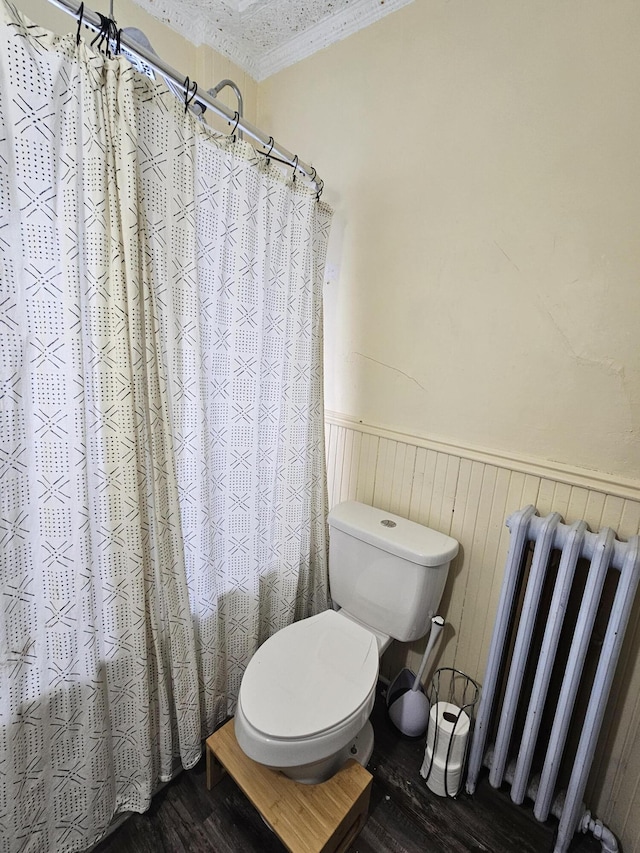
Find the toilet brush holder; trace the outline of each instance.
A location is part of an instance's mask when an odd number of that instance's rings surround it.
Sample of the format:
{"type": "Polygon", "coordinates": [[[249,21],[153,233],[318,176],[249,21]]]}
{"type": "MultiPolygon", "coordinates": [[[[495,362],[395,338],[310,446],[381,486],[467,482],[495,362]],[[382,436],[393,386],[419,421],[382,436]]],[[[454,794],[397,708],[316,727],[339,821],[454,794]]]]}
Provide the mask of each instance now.
{"type": "Polygon", "coordinates": [[[421,737],[427,729],[429,714],[429,701],[421,684],[417,690],[411,690],[415,680],[415,673],[406,668],[401,670],[391,683],[387,691],[387,705],[389,717],[393,725],[403,734],[408,737],[421,737]]]}
{"type": "Polygon", "coordinates": [[[402,669],[398,675],[393,679],[387,691],[387,705],[389,717],[393,725],[403,734],[409,737],[421,737],[427,729],[429,718],[430,704],[421,682],[422,677],[444,624],[444,620],[439,615],[432,618],[431,633],[417,675],[407,668],[402,669]]]}

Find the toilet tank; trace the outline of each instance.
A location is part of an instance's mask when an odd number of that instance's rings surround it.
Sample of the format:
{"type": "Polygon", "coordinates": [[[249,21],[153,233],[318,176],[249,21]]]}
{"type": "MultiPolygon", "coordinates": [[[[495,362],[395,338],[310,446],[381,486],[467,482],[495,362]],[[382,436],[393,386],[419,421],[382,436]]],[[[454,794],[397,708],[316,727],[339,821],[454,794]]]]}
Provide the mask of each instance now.
{"type": "Polygon", "coordinates": [[[330,511],[328,518],[330,531],[329,564],[330,591],[334,602],[360,621],[400,641],[412,641],[425,635],[429,631],[431,617],[437,613],[451,562],[458,552],[459,544],[455,539],[432,529],[384,511],[356,502],[350,501],[339,504],[330,511]]]}

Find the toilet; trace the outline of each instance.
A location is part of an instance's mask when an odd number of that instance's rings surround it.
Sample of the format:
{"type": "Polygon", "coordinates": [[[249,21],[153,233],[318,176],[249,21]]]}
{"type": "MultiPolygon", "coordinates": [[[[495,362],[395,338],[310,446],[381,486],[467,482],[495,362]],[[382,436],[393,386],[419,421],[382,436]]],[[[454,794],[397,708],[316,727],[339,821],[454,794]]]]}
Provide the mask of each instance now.
{"type": "Polygon", "coordinates": [[[251,658],[241,682],[234,725],[237,742],[247,756],[302,783],[314,784],[332,777],[350,757],[366,766],[373,749],[373,732],[369,719],[374,703],[381,654],[394,639],[408,643],[425,635],[441,601],[450,563],[458,553],[458,542],[446,535],[406,519],[351,500],[335,506],[329,514],[329,573],[331,597],[337,610],[329,610],[287,626],[269,638],[251,658]]]}

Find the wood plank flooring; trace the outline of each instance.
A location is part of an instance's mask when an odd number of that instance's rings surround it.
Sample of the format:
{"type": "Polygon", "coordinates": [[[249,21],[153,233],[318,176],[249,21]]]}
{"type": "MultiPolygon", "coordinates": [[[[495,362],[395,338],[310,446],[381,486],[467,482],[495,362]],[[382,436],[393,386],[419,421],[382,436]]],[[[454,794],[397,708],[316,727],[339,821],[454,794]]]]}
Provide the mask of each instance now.
{"type": "MultiPolygon", "coordinates": [[[[374,776],[369,818],[363,830],[350,849],[350,853],[515,853],[552,853],[556,820],[540,825],[535,819],[530,808],[513,806],[506,791],[494,791],[483,778],[473,798],[462,793],[456,800],[439,798],[430,792],[419,774],[424,752],[424,740],[414,741],[400,737],[387,722],[383,696],[379,694],[372,718],[376,738],[374,754],[368,768],[374,776]]],[[[156,795],[148,812],[130,817],[123,825],[94,849],[93,853],[283,853],[284,849],[228,776],[210,792],[206,790],[204,758],[194,769],[183,773],[156,795]]],[[[599,853],[601,846],[590,836],[576,836],[570,853],[599,853]]]]}

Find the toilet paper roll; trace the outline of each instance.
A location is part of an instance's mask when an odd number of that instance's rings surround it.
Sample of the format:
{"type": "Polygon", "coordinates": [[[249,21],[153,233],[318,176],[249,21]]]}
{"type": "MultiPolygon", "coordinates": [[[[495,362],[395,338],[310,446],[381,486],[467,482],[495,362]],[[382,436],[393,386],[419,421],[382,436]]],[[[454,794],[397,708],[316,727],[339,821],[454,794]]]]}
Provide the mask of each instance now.
{"type": "Polygon", "coordinates": [[[431,707],[427,741],[427,748],[430,758],[433,757],[433,763],[443,770],[447,768],[450,773],[461,769],[464,760],[466,745],[470,728],[470,717],[456,705],[446,702],[438,702],[431,707]]]}
{"type": "Polygon", "coordinates": [[[427,748],[423,765],[421,771],[421,775],[426,778],[426,784],[432,792],[441,797],[457,795],[461,784],[462,768],[461,766],[454,770],[448,769],[445,773],[445,768],[440,766],[437,762],[431,760],[430,752],[427,748]]]}

